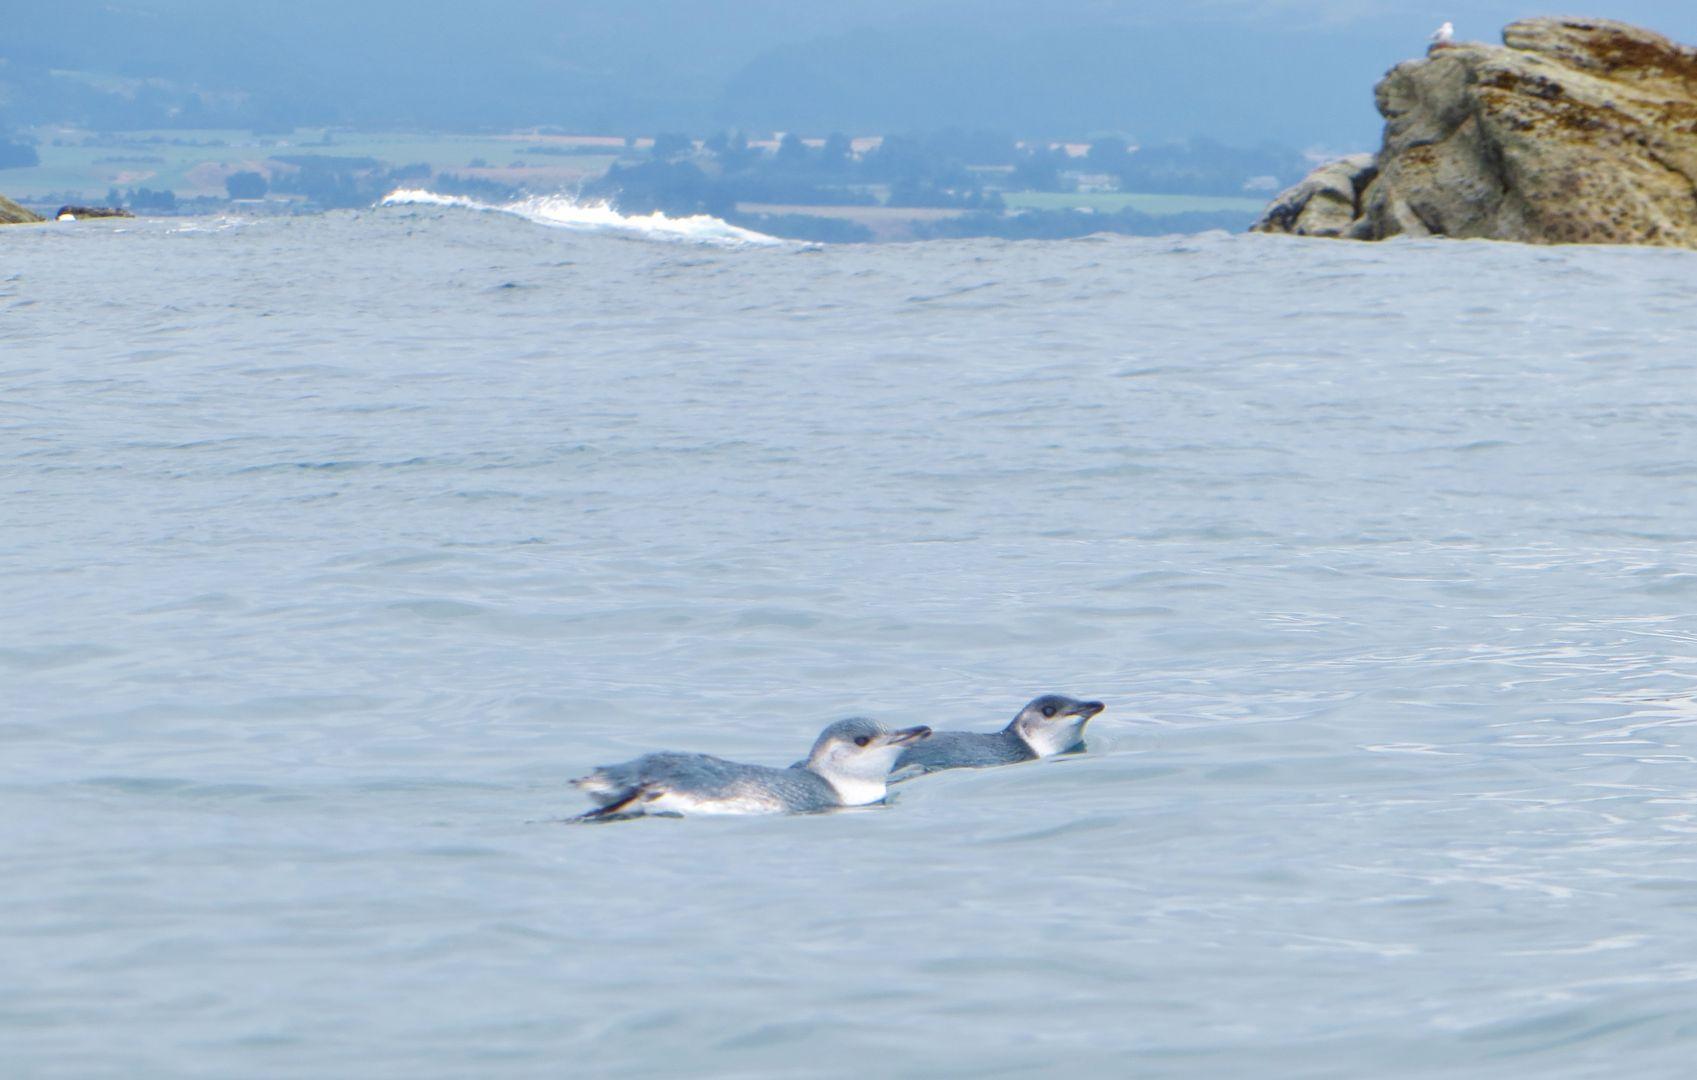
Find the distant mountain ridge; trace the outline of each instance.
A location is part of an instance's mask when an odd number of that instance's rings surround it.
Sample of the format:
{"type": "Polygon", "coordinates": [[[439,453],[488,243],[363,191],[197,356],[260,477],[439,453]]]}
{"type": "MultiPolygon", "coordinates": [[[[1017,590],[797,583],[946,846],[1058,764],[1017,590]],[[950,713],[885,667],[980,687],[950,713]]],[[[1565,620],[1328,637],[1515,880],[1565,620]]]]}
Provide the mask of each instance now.
{"type": "Polygon", "coordinates": [[[470,18],[464,7],[430,0],[230,6],[197,0],[59,0],[51,20],[76,32],[17,36],[0,46],[0,131],[55,122],[100,128],[345,126],[481,129],[550,125],[588,133],[626,134],[727,129],[878,132],[962,126],[1057,137],[1115,131],[1149,142],[1200,135],[1243,145],[1272,141],[1343,148],[1371,146],[1379,126],[1370,105],[1338,88],[1368,84],[1396,61],[1420,53],[1430,18],[1425,9],[1363,21],[1253,17],[1250,3],[1198,5],[1177,14],[1131,15],[1143,7],[1062,0],[1043,5],[992,0],[967,5],[953,0],[864,0],[854,5],[798,5],[775,0],[649,0],[617,5],[516,0],[470,18]]]}

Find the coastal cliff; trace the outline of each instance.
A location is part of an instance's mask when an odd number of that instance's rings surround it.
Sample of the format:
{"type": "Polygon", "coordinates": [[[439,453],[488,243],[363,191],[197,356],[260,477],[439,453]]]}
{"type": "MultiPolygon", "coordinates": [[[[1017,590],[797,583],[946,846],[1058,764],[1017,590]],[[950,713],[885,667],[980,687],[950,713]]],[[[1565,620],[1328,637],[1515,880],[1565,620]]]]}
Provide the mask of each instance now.
{"type": "Polygon", "coordinates": [[[0,225],[41,222],[42,218],[25,208],[1,195],[0,197],[0,225]]]}
{"type": "Polygon", "coordinates": [[[1367,240],[1438,235],[1544,243],[1611,243],[1697,247],[1697,51],[1626,23],[1598,19],[1538,18],[1511,23],[1503,32],[1504,44],[1460,43],[1433,46],[1426,58],[1398,64],[1376,87],[1376,105],[1387,122],[1381,151],[1328,164],[1274,200],[1252,231],[1367,240]]]}

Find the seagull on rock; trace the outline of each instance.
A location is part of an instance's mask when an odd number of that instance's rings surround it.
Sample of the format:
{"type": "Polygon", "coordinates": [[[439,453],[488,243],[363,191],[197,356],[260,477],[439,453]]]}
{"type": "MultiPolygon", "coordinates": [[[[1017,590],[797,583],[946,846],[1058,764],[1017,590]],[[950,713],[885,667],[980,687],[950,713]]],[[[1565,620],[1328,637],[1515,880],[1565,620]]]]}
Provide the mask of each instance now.
{"type": "Polygon", "coordinates": [[[1448,45],[1453,42],[1454,34],[1454,26],[1452,22],[1446,21],[1430,36],[1430,41],[1436,45],[1448,45]]]}

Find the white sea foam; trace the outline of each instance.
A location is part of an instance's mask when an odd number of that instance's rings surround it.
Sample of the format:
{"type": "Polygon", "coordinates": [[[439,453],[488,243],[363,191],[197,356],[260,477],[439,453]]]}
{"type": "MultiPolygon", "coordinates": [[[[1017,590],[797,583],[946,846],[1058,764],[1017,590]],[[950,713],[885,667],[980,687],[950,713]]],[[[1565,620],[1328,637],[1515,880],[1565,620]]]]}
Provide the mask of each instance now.
{"type": "Polygon", "coordinates": [[[448,206],[484,210],[496,210],[500,208],[481,203],[465,197],[441,194],[421,189],[399,189],[384,197],[380,205],[386,206],[407,205],[448,206]]]}
{"type": "Polygon", "coordinates": [[[255,224],[257,219],[224,215],[217,217],[192,221],[168,230],[173,234],[213,233],[249,227],[255,224]]]}
{"type": "Polygon", "coordinates": [[[640,238],[730,247],[779,245],[785,241],[706,215],[673,218],[659,212],[643,216],[624,215],[605,202],[584,202],[568,195],[535,196],[503,205],[494,205],[459,196],[445,195],[418,189],[403,189],[392,192],[381,201],[382,206],[439,206],[511,214],[542,225],[577,231],[621,234],[640,238]]]}

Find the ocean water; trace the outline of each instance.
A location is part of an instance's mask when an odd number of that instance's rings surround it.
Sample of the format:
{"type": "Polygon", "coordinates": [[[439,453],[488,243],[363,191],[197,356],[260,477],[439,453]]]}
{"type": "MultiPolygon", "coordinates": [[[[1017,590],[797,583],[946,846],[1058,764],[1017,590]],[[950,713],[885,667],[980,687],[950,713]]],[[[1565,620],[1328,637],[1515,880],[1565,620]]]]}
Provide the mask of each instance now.
{"type": "Polygon", "coordinates": [[[564,221],[555,209],[431,205],[418,202],[298,220],[90,223],[0,232],[0,1069],[7,1077],[1136,1076],[1151,1077],[1686,1076],[1697,1039],[1697,254],[1409,241],[1364,245],[1239,236],[817,248],[740,237],[714,224],[564,221]],[[1106,700],[1084,756],[902,784],[888,806],[829,815],[564,824],[587,805],[565,782],[592,766],[666,748],[782,765],[845,714],[988,730],[1051,689],[1106,700]]]}

